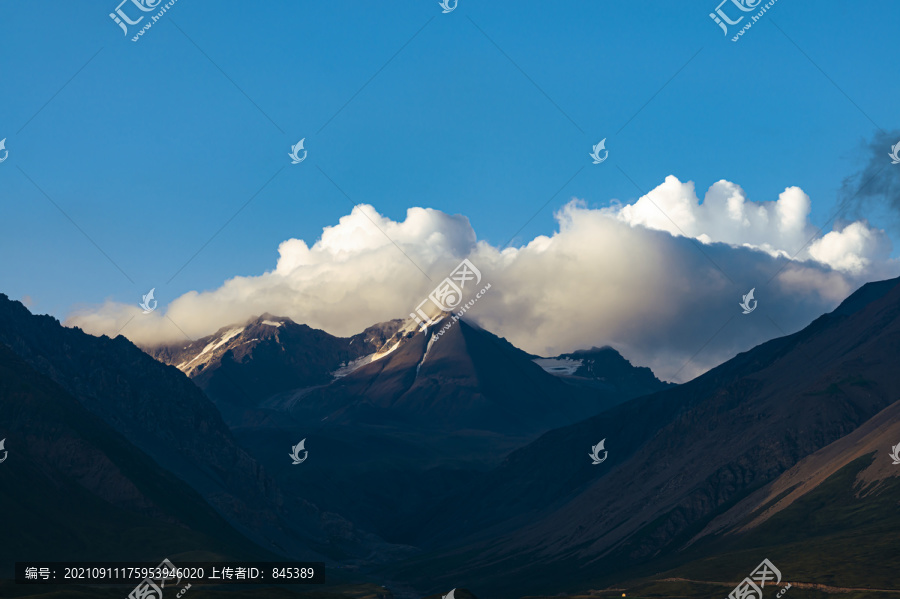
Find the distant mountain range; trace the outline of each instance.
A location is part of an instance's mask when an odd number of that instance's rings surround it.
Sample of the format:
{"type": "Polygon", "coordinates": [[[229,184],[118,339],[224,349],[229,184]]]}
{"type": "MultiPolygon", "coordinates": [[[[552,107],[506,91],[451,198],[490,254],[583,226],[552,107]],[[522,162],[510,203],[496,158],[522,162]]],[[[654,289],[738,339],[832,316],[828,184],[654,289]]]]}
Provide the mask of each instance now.
{"type": "MultiPolygon", "coordinates": [[[[352,565],[359,579],[400,581],[426,595],[464,586],[480,596],[512,597],[624,586],[664,595],[686,594],[672,579],[737,582],[765,557],[776,563],[787,580],[868,588],[900,588],[900,518],[897,514],[900,469],[887,454],[900,442],[900,376],[900,279],[866,285],[799,333],[767,342],[680,386],[669,385],[606,346],[547,358],[531,355],[486,330],[448,314],[425,330],[404,319],[377,324],[346,339],[267,313],[190,343],[140,349],[123,338],[92,337],[0,296],[0,438],[6,436],[10,459],[0,466],[0,511],[11,517],[30,557],[48,558],[47,543],[57,542],[52,558],[155,560],[170,554],[324,559],[332,565],[352,565]],[[302,439],[309,457],[297,465],[287,454],[302,439]],[[606,458],[594,465],[588,454],[602,439],[606,458]]],[[[0,546],[0,556],[21,559],[20,553],[0,546]]]]}
{"type": "MultiPolygon", "coordinates": [[[[82,442],[86,451],[102,453],[115,465],[130,456],[107,449],[117,443],[129,445],[134,456],[182,480],[236,530],[259,547],[248,546],[248,552],[286,555],[299,559],[346,560],[393,554],[393,549],[373,535],[359,531],[336,514],[323,511],[301,497],[284,494],[256,460],[238,445],[210,399],[181,372],[152,358],[124,338],[93,337],[76,329],[64,328],[52,317],[32,315],[20,304],[0,294],[0,341],[8,373],[20,373],[26,380],[9,382],[0,401],[0,427],[5,431],[18,430],[20,435],[4,433],[11,454],[0,475],[5,478],[0,493],[17,508],[4,513],[14,521],[37,521],[32,504],[21,502],[22,489],[29,489],[27,480],[10,478],[18,460],[16,447],[28,446],[33,414],[21,405],[24,401],[37,402],[42,393],[66,401],[59,391],[67,393],[76,421],[101,421],[82,442]]],[[[119,480],[109,478],[109,484],[121,487],[127,482],[139,490],[154,480],[147,469],[126,472],[120,467],[119,480]]],[[[102,537],[86,537],[79,557],[110,553],[102,537]]],[[[48,510],[70,511],[80,509],[67,497],[52,493],[43,501],[48,510]]],[[[100,500],[118,496],[119,492],[96,482],[85,491],[95,495],[85,510],[100,500]]],[[[34,447],[30,461],[78,449],[53,446],[48,448],[34,447]]],[[[171,506],[173,512],[158,515],[173,523],[194,521],[171,506]]],[[[47,522],[44,530],[35,529],[27,534],[52,538],[55,529],[47,522]]],[[[37,470],[58,471],[60,464],[50,461],[37,470]]],[[[207,551],[224,552],[233,545],[206,547],[207,551]]],[[[6,543],[0,551],[12,552],[16,547],[6,543]]],[[[149,509],[148,500],[140,500],[143,507],[149,509]]],[[[187,493],[186,489],[175,488],[172,492],[187,493]]],[[[136,542],[135,552],[144,552],[136,542]]],[[[158,557],[142,555],[151,561],[158,557]]]]}

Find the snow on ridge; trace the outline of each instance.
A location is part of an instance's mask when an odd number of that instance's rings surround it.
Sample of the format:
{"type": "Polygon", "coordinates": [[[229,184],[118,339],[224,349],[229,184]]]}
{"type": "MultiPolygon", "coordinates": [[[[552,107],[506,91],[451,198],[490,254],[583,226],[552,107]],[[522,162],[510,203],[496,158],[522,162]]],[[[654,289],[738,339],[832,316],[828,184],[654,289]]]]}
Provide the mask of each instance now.
{"type": "Polygon", "coordinates": [[[278,327],[279,327],[284,323],[268,320],[262,320],[261,324],[273,326],[278,327]]]}

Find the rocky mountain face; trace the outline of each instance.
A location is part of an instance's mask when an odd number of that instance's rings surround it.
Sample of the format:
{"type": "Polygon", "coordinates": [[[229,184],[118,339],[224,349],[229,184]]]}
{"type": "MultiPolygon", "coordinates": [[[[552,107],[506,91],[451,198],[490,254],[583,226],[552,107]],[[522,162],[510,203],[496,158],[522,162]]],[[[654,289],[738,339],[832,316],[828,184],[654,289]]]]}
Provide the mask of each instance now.
{"type": "MultiPolygon", "coordinates": [[[[510,454],[498,468],[441,505],[436,518],[426,525],[431,535],[459,548],[416,559],[393,574],[426,577],[437,585],[462,580],[511,593],[510,580],[537,593],[542,580],[608,577],[674,556],[699,533],[719,530],[728,519],[711,524],[715,518],[779,478],[805,458],[847,436],[900,398],[900,377],[896,376],[896,359],[900,351],[900,279],[865,285],[833,312],[823,316],[798,333],[767,342],[683,385],[626,402],[584,421],[546,433],[532,443],[510,454]],[[590,448],[604,438],[608,459],[593,465],[590,448]],[[452,576],[443,575],[452,562],[452,576]]],[[[758,506],[762,496],[749,504],[758,506]]]]}
{"type": "Polygon", "coordinates": [[[43,377],[48,378],[160,466],[188,484],[232,526],[266,550],[300,559],[353,559],[372,555],[377,550],[389,556],[393,550],[374,536],[359,531],[335,513],[323,512],[300,496],[285,496],[257,461],[238,445],[213,403],[181,371],[153,359],[124,338],[92,337],[77,329],[64,328],[52,317],[32,315],[20,304],[0,294],[0,343],[43,377]]]}
{"type": "Polygon", "coordinates": [[[404,422],[418,429],[448,428],[533,433],[582,418],[621,400],[669,387],[645,368],[635,368],[611,348],[589,350],[552,359],[535,359],[504,340],[462,321],[438,336],[437,332],[453,316],[446,313],[441,321],[423,333],[413,323],[397,320],[375,325],[350,338],[340,338],[281,317],[266,314],[246,322],[225,327],[213,335],[185,345],[144,348],[150,355],[183,371],[227,412],[227,420],[236,413],[232,407],[274,409],[314,418],[330,417],[332,422],[404,422]],[[562,373],[545,363],[577,364],[573,371],[562,373]],[[590,394],[580,387],[591,387],[590,394]]]}
{"type": "Polygon", "coordinates": [[[530,435],[559,424],[572,422],[599,411],[621,399],[588,392],[570,385],[540,368],[521,352],[492,335],[460,320],[441,337],[435,335],[444,322],[439,322],[425,332],[409,331],[381,358],[364,365],[329,385],[313,390],[303,390],[281,398],[281,405],[295,414],[307,418],[328,417],[329,421],[350,424],[377,425],[393,422],[410,430],[429,431],[479,430],[512,435],[530,435]]]}

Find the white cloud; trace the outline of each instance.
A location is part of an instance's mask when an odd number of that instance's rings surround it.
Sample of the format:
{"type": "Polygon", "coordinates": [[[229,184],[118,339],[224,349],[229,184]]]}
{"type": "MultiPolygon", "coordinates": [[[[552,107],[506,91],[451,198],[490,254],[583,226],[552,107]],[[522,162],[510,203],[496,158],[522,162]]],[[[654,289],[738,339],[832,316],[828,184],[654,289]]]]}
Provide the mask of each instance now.
{"type": "Polygon", "coordinates": [[[861,222],[857,221],[848,225],[840,231],[831,231],[811,244],[809,248],[809,255],[817,261],[830,265],[837,270],[858,274],[864,273],[876,262],[885,261],[891,253],[891,245],[883,232],[869,228],[861,222]]]}
{"type": "Polygon", "coordinates": [[[466,217],[412,207],[402,222],[390,221],[365,204],[358,206],[310,247],[303,240],[291,239],[280,244],[276,268],[258,276],[232,278],[213,291],[187,293],[156,312],[144,316],[136,306],[111,303],[72,314],[66,323],[96,334],[113,334],[128,322],[122,333],[138,343],[180,342],[186,334],[195,338],[267,311],[339,335],[352,335],[377,322],[406,316],[462,258],[469,257],[493,287],[467,315],[528,352],[549,355],[595,345],[612,344],[636,364],[651,366],[660,377],[681,381],[765,340],[798,329],[831,308],[865,280],[896,275],[900,267],[888,258],[891,245],[884,233],[858,221],[808,243],[818,230],[809,222],[810,200],[798,187],[787,188],[775,202],[749,202],[740,186],[723,180],[714,184],[700,203],[692,185],[672,177],[633,204],[593,210],[574,200],[556,214],[559,229],[551,236],[539,236],[523,247],[499,249],[478,241],[466,217]],[[737,303],[754,286],[760,307],[751,315],[741,315],[737,303]]]}

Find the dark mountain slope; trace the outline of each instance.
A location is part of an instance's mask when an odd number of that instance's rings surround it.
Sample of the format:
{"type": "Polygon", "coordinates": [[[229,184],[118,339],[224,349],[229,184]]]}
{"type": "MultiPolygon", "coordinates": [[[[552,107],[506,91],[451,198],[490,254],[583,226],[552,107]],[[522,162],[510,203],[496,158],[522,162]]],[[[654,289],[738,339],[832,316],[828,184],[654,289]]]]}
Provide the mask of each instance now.
{"type": "Polygon", "coordinates": [[[273,557],[242,537],[187,485],[161,468],[49,379],[39,374],[4,345],[0,344],[0,435],[6,438],[8,457],[0,467],[0,510],[6,542],[0,544],[0,563],[6,564],[27,559],[56,560],[112,560],[159,561],[165,556],[185,552],[204,552],[210,555],[252,558],[273,557]]]}

